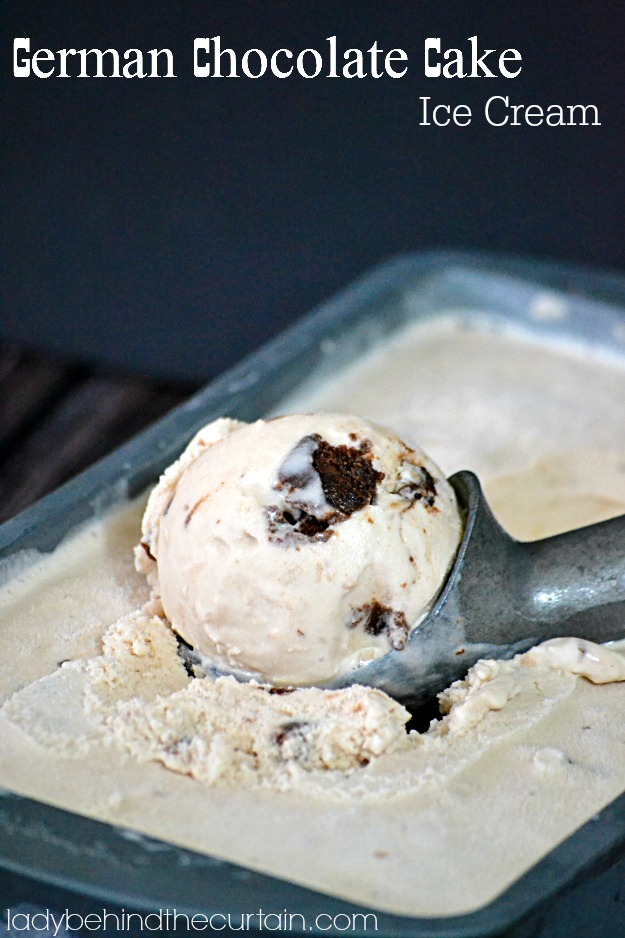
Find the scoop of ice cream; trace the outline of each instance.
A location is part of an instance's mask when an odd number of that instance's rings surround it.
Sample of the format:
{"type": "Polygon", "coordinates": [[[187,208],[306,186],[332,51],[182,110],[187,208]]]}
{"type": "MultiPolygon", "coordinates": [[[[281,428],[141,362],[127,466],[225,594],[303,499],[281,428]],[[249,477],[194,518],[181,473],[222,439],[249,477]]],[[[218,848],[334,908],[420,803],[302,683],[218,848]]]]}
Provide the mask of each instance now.
{"type": "Polygon", "coordinates": [[[207,426],[195,438],[177,463],[169,468],[150,497],[143,522],[143,541],[137,552],[139,566],[147,572],[175,631],[194,649],[220,667],[249,672],[276,685],[322,684],[394,649],[401,650],[442,585],[457,548],[462,528],[452,488],[424,453],[406,445],[392,432],[356,417],[327,414],[289,415],[248,425],[223,418],[207,426]]]}

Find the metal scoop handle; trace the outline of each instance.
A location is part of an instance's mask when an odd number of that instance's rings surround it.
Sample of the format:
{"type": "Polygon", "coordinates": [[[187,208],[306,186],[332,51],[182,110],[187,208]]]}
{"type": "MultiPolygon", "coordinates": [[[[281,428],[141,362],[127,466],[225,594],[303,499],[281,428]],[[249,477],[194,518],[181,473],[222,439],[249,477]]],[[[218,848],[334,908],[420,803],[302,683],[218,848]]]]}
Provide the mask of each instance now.
{"type": "Polygon", "coordinates": [[[403,651],[393,651],[351,675],[351,681],[376,686],[409,705],[421,704],[462,675],[481,657],[508,658],[545,639],[565,635],[574,635],[602,642],[625,636],[625,516],[536,542],[524,543],[511,538],[493,517],[475,474],[463,470],[450,478],[466,521],[462,541],[448,579],[425,619],[417,625],[403,651]]]}
{"type": "Polygon", "coordinates": [[[456,587],[462,599],[467,641],[474,642],[515,643],[522,639],[534,641],[562,635],[578,635],[601,642],[625,636],[625,516],[589,526],[538,541],[526,543],[516,541],[504,531],[493,516],[474,473],[463,471],[451,477],[450,481],[467,516],[463,545],[462,570],[456,587]]]}

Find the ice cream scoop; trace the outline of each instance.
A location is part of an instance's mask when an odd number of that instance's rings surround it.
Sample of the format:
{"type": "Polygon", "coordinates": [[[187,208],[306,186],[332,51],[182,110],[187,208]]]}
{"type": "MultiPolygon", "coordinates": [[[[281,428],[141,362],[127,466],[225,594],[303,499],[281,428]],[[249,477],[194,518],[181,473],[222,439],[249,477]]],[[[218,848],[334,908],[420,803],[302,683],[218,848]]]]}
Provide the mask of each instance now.
{"type": "Polygon", "coordinates": [[[399,655],[443,584],[459,545],[462,525],[453,489],[424,453],[405,444],[393,432],[359,418],[333,414],[303,414],[246,424],[224,419],[212,423],[197,435],[179,461],[165,473],[149,500],[143,523],[143,542],[137,553],[139,566],[147,572],[175,631],[212,667],[278,685],[325,685],[346,675],[353,684],[366,663],[385,657],[392,649],[399,655]]]}
{"type": "Polygon", "coordinates": [[[460,677],[480,658],[508,658],[548,638],[575,634],[601,642],[623,637],[625,630],[625,517],[531,543],[518,542],[507,534],[492,515],[475,474],[460,471],[447,481],[424,453],[406,445],[391,432],[354,416],[294,415],[248,425],[222,418],[200,431],[179,460],[167,470],[149,500],[136,562],[148,575],[175,630],[211,670],[278,685],[342,687],[354,683],[376,686],[407,705],[419,705],[460,677]]]}
{"type": "MultiPolygon", "coordinates": [[[[392,649],[385,657],[360,669],[355,680],[381,689],[408,705],[420,705],[460,677],[480,658],[509,658],[547,639],[562,636],[580,636],[600,643],[625,637],[625,516],[534,542],[518,542],[507,534],[492,515],[475,474],[463,470],[449,478],[465,518],[463,538],[444,587],[432,609],[411,634],[400,655],[392,649]]],[[[578,653],[582,657],[589,652],[584,642],[579,642],[578,653]]]]}

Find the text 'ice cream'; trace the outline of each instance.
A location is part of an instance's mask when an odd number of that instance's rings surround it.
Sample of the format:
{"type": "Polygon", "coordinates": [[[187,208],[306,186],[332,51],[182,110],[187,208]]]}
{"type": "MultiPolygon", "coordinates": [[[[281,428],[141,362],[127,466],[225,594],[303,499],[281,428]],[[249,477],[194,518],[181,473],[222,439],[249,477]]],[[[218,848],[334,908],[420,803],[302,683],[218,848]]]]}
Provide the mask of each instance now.
{"type": "Polygon", "coordinates": [[[175,631],[201,655],[220,667],[247,672],[278,685],[324,683],[394,649],[401,650],[443,584],[460,540],[461,522],[453,491],[440,471],[422,451],[409,447],[390,431],[359,418],[330,414],[303,414],[246,424],[227,419],[217,420],[198,433],[179,460],[165,472],[147,505],[137,563],[148,575],[175,631]]]}

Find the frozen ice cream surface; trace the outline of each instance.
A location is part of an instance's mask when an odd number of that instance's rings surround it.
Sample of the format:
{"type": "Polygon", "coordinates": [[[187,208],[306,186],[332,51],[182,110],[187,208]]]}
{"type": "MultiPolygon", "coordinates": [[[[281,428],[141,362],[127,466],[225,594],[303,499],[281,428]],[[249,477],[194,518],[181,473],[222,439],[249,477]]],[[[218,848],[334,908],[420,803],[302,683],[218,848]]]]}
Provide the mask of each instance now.
{"type": "MultiPolygon", "coordinates": [[[[194,679],[159,603],[131,562],[145,505],[130,506],[75,534],[52,554],[13,564],[0,593],[0,786],[118,826],[119,836],[137,839],[139,832],[379,909],[428,916],[462,914],[487,903],[625,789],[624,651],[574,639],[554,639],[511,661],[482,661],[440,696],[442,714],[425,733],[406,733],[407,711],[378,690],[354,686],[341,690],[269,688],[224,677],[194,679]]],[[[585,354],[437,321],[416,327],[337,375],[281,405],[290,410],[349,410],[397,427],[407,440],[418,440],[448,474],[463,467],[480,475],[496,514],[514,536],[537,538],[625,511],[625,367],[585,354]]],[[[149,552],[159,557],[160,520],[187,467],[246,429],[234,422],[217,422],[204,429],[153,492],[142,535],[149,552]]],[[[272,455],[274,470],[309,460],[307,449],[293,450],[308,428],[272,455]]],[[[141,548],[141,566],[158,586],[156,562],[141,548]]],[[[281,556],[300,556],[303,544],[269,544],[281,556]]],[[[278,489],[271,504],[280,507],[289,490],[278,489]]],[[[201,521],[204,502],[189,522],[201,521]]],[[[341,540],[334,534],[319,550],[341,540]]]]}
{"type": "Polygon", "coordinates": [[[401,705],[379,690],[357,686],[339,690],[322,690],[317,688],[279,689],[251,682],[243,684],[231,677],[194,679],[187,673],[177,652],[177,643],[168,623],[154,615],[135,613],[120,619],[105,635],[102,655],[76,666],[84,685],[86,707],[90,720],[109,737],[124,745],[139,761],[156,760],[178,773],[192,776],[204,784],[285,789],[333,773],[345,773],[365,765],[385,753],[397,751],[409,743],[405,725],[411,716],[401,705]]]}
{"type": "Polygon", "coordinates": [[[147,573],[176,632],[201,655],[217,665],[249,673],[277,685],[306,685],[326,682],[394,649],[401,650],[444,582],[459,543],[461,522],[453,491],[439,469],[422,452],[407,445],[392,432],[360,418],[333,414],[302,414],[245,424],[226,419],[216,420],[196,436],[178,462],[168,469],[150,498],[143,522],[142,543],[137,550],[137,565],[147,573]]]}

